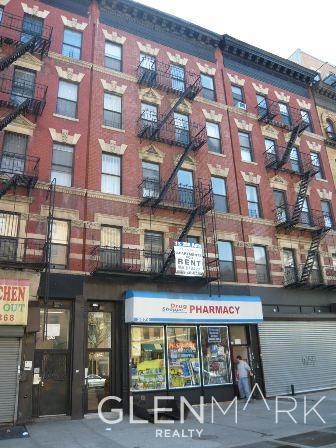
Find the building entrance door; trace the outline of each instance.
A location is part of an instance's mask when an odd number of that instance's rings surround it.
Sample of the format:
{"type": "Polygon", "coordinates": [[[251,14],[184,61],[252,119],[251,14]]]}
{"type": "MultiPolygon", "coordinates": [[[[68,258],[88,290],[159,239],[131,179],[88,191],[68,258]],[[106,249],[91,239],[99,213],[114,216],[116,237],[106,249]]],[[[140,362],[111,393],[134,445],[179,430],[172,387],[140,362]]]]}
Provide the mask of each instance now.
{"type": "Polygon", "coordinates": [[[70,409],[70,368],[69,333],[71,312],[70,308],[63,308],[63,304],[55,302],[48,311],[47,328],[47,333],[43,336],[44,311],[42,307],[40,311],[40,330],[37,334],[34,362],[34,412],[36,416],[55,415],[65,415],[69,413],[70,409]]]}

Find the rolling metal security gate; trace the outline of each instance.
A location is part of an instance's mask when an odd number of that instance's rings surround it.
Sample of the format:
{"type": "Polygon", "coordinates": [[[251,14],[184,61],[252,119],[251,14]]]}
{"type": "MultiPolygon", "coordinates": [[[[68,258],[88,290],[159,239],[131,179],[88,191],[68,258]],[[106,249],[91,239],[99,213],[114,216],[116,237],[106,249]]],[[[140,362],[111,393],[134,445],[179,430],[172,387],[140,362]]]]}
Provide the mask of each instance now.
{"type": "Polygon", "coordinates": [[[12,338],[0,337],[0,423],[11,423],[15,420],[17,396],[18,367],[20,363],[19,359],[20,353],[20,338],[12,338]]]}
{"type": "Polygon", "coordinates": [[[305,392],[336,387],[336,322],[299,322],[272,321],[259,324],[259,335],[266,393],[267,396],[291,394],[291,385],[294,385],[295,392],[305,392]]]}

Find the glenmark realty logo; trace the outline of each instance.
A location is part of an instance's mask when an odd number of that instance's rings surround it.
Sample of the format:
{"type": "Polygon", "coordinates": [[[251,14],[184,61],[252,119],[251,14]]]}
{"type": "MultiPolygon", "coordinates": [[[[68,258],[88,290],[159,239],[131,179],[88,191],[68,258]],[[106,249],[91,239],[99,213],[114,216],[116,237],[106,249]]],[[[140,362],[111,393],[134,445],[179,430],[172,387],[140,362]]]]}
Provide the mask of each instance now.
{"type": "MultiPolygon", "coordinates": [[[[154,404],[152,409],[148,410],[151,420],[136,419],[135,405],[133,395],[129,400],[129,423],[138,425],[152,423],[159,425],[174,425],[173,429],[155,428],[155,437],[160,438],[201,438],[204,429],[200,426],[205,424],[205,411],[207,409],[206,424],[218,424],[223,423],[223,418],[230,419],[230,423],[239,424],[239,420],[251,407],[253,411],[252,397],[257,393],[260,398],[257,403],[262,403],[266,412],[273,413],[275,425],[285,421],[297,424],[299,416],[303,418],[303,424],[309,424],[311,419],[317,419],[323,423],[327,423],[319,411],[320,404],[325,400],[326,395],[313,404],[309,403],[306,395],[300,397],[300,402],[294,396],[276,396],[270,401],[265,398],[258,384],[256,383],[242,409],[238,413],[238,400],[236,396],[231,402],[219,403],[213,396],[210,403],[205,404],[201,395],[199,405],[193,406],[183,395],[177,399],[173,396],[154,396],[154,404]],[[177,425],[184,425],[190,413],[197,422],[197,428],[181,428],[177,425]],[[275,406],[270,406],[271,402],[275,406]]],[[[103,411],[109,404],[121,403],[122,399],[115,396],[107,396],[99,403],[98,414],[101,421],[108,425],[114,425],[120,423],[124,420],[124,414],[122,409],[111,408],[110,413],[103,411]]]]}

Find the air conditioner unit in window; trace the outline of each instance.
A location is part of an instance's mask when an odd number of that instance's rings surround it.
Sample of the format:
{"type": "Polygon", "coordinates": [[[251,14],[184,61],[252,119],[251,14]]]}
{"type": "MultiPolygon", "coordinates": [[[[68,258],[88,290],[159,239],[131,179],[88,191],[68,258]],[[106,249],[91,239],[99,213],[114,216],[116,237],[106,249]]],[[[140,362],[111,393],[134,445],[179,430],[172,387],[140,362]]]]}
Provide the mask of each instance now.
{"type": "Polygon", "coordinates": [[[246,104],[243,102],[238,102],[237,105],[237,107],[241,109],[246,110],[247,108],[246,104]]]}

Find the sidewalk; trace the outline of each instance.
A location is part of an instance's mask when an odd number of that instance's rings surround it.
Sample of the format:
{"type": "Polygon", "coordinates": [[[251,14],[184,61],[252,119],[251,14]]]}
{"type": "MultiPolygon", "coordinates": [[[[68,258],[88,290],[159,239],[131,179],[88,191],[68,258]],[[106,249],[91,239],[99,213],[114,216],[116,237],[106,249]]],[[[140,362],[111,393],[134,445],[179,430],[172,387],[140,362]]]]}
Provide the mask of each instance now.
{"type": "MultiPolygon", "coordinates": [[[[125,416],[123,422],[113,425],[104,424],[97,416],[91,416],[79,421],[73,421],[66,419],[41,419],[36,423],[28,426],[29,438],[0,441],[0,448],[128,448],[173,448],[230,448],[234,447],[263,448],[318,447],[336,448],[336,391],[328,391],[319,393],[310,394],[306,395],[306,414],[323,396],[327,397],[316,408],[320,415],[326,422],[325,425],[313,411],[308,414],[304,425],[304,396],[296,396],[297,408],[291,415],[297,422],[296,424],[287,413],[278,413],[278,423],[276,423],[276,400],[268,400],[269,411],[262,400],[254,401],[243,410],[245,404],[239,401],[237,417],[238,421],[236,425],[233,406],[225,417],[217,407],[212,411],[210,406],[205,407],[205,423],[201,424],[190,414],[184,425],[177,422],[173,424],[129,424],[129,417],[125,416]]],[[[289,399],[280,399],[279,410],[291,409],[295,404],[289,399]]],[[[228,403],[221,403],[223,409],[227,409],[228,403]]],[[[199,413],[199,407],[194,409],[199,413]]]]}

